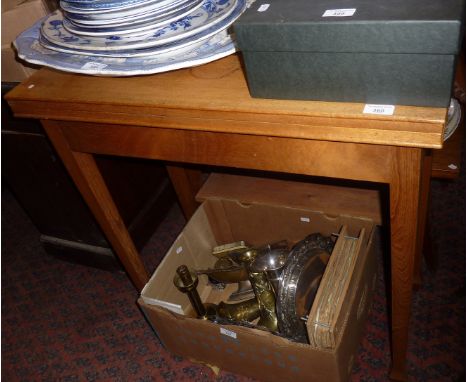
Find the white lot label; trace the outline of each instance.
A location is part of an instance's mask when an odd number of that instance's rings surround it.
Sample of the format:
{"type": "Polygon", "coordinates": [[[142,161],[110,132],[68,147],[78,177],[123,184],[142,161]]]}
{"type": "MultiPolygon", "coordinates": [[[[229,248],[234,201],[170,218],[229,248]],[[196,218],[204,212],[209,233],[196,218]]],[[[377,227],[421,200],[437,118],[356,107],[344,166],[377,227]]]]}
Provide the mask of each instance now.
{"type": "Polygon", "coordinates": [[[257,11],[259,12],[263,12],[267,10],[269,8],[270,4],[264,4],[260,5],[260,6],[257,11]]]}
{"type": "Polygon", "coordinates": [[[326,10],[322,16],[323,17],[348,17],[353,16],[356,10],[355,8],[353,9],[334,9],[326,10]]]}
{"type": "Polygon", "coordinates": [[[82,69],[93,70],[100,70],[108,66],[107,64],[94,62],[86,62],[82,67],[82,69]]]}
{"type": "Polygon", "coordinates": [[[301,217],[300,220],[302,222],[310,222],[310,218],[308,217],[301,217]]]}
{"type": "Polygon", "coordinates": [[[222,327],[220,329],[220,333],[224,335],[228,336],[235,339],[237,338],[237,334],[234,332],[230,330],[226,329],[222,327]]]}
{"type": "Polygon", "coordinates": [[[367,114],[388,115],[393,115],[395,109],[395,105],[384,105],[366,104],[364,108],[363,113],[367,114]]]}

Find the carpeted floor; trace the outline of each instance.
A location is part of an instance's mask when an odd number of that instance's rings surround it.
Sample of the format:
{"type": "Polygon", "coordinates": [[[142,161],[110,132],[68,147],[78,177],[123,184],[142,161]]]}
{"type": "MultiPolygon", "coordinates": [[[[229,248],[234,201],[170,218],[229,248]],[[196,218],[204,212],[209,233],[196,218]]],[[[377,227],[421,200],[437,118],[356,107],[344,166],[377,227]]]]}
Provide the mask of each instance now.
{"type": "MultiPolygon", "coordinates": [[[[107,272],[58,260],[46,254],[39,243],[39,234],[8,190],[2,189],[2,377],[4,381],[203,381],[244,382],[250,379],[222,371],[217,377],[209,368],[169,354],[161,345],[136,305],[138,294],[124,274],[107,272]]],[[[461,381],[465,379],[465,171],[456,182],[432,181],[432,232],[439,259],[438,270],[434,275],[424,268],[424,283],[420,290],[414,293],[408,360],[410,381],[461,381]]],[[[386,381],[390,363],[386,297],[381,266],[377,291],[353,371],[352,381],[386,381]]],[[[184,219],[175,205],[142,253],[149,270],[153,270],[184,224],[184,219]]]]}

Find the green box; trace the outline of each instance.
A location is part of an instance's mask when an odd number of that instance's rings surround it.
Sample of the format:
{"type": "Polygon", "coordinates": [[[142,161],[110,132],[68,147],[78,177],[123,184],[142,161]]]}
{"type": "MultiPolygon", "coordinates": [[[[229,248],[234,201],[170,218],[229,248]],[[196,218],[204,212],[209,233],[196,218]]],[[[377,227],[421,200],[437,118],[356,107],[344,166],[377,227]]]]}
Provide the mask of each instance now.
{"type": "Polygon", "coordinates": [[[447,107],[450,102],[455,66],[463,28],[464,4],[462,0],[294,0],[261,0],[269,3],[255,2],[234,24],[236,39],[243,56],[250,92],[253,97],[264,98],[314,100],[379,104],[447,107]]]}

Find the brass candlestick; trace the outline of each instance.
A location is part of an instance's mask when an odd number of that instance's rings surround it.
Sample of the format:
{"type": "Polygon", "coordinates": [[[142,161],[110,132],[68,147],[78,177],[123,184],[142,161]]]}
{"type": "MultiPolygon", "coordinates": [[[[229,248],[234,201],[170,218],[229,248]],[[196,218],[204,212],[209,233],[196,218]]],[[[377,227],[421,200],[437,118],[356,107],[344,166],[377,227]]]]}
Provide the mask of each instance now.
{"type": "Polygon", "coordinates": [[[177,268],[176,273],[173,280],[174,284],[181,292],[186,293],[189,298],[191,304],[196,313],[197,317],[207,319],[214,319],[216,316],[216,307],[211,304],[203,304],[201,300],[198,292],[196,288],[198,284],[198,278],[195,272],[189,270],[186,265],[182,265],[177,268]]]}

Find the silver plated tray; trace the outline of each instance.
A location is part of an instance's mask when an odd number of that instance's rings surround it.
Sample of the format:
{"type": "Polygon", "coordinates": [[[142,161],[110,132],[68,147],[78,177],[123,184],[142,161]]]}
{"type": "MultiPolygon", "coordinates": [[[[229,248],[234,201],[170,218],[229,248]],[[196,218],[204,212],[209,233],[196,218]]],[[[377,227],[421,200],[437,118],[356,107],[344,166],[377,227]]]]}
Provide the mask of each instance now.
{"type": "Polygon", "coordinates": [[[326,237],[316,233],[308,236],[294,247],[290,253],[283,270],[279,287],[276,306],[279,330],[282,335],[296,342],[304,343],[308,343],[307,331],[304,319],[308,314],[311,308],[327,263],[333,248],[333,242],[331,238],[326,237]]]}

